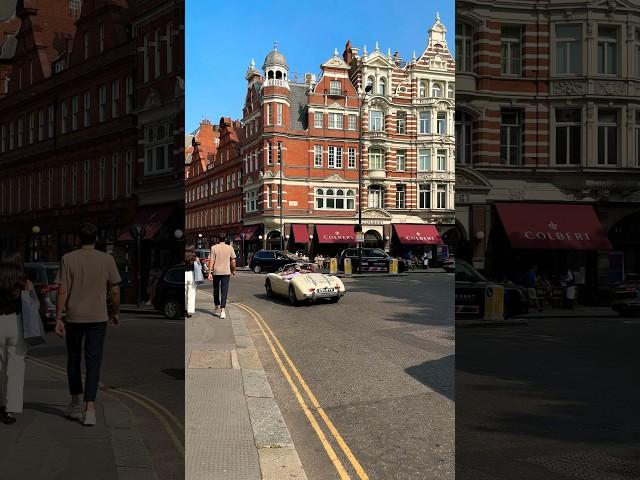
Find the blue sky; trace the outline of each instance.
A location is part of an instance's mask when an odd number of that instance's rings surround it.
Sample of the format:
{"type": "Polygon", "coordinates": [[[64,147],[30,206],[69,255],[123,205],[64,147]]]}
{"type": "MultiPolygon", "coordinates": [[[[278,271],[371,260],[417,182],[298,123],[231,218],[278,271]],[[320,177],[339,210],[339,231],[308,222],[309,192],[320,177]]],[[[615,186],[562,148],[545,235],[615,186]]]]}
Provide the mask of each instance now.
{"type": "Polygon", "coordinates": [[[296,73],[320,73],[320,65],[331,57],[335,47],[341,55],[347,40],[361,51],[365,43],[368,51],[372,51],[377,40],[381,50],[386,53],[388,48],[409,60],[414,50],[419,56],[426,47],[428,29],[432,26],[437,11],[448,30],[447,38],[450,49],[454,46],[455,0],[430,1],[420,0],[391,1],[331,0],[323,3],[300,0],[240,0],[233,2],[212,2],[208,0],[187,0],[186,5],[186,130],[191,133],[205,116],[216,124],[222,116],[240,119],[246,90],[245,73],[253,57],[260,70],[266,54],[273,48],[273,42],[278,41],[278,50],[286,56],[291,77],[296,73]]]}

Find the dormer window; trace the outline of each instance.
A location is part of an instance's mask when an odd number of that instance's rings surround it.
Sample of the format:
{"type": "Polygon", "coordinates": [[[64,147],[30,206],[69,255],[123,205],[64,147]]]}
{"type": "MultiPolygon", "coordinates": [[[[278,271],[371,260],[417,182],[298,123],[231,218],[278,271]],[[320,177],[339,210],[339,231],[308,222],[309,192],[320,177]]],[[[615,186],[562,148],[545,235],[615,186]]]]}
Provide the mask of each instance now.
{"type": "Polygon", "coordinates": [[[341,90],[341,82],[339,81],[332,80],[330,83],[330,94],[333,95],[341,95],[342,91],[341,90]]]}
{"type": "Polygon", "coordinates": [[[386,80],[383,76],[381,79],[380,77],[378,88],[378,94],[382,96],[386,95],[386,80]]]}
{"type": "Polygon", "coordinates": [[[418,88],[419,97],[423,98],[426,97],[427,93],[427,83],[425,80],[421,80],[419,83],[419,90],[418,88]]]}

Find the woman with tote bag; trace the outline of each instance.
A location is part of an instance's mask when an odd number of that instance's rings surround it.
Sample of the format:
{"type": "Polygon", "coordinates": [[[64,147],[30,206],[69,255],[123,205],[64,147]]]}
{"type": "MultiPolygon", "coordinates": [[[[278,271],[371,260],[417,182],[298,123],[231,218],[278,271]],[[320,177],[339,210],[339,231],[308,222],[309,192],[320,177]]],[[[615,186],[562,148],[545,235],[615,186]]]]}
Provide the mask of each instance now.
{"type": "Polygon", "coordinates": [[[189,318],[195,313],[196,291],[196,280],[195,276],[196,264],[198,260],[193,246],[187,246],[185,253],[185,305],[186,309],[185,316],[189,318]]]}
{"type": "Polygon", "coordinates": [[[25,270],[21,255],[16,251],[5,251],[0,256],[0,422],[10,425],[16,422],[15,414],[22,412],[25,369],[25,358],[27,351],[27,345],[24,339],[22,315],[22,291],[27,290],[30,294],[34,287],[26,278],[25,270]]]}

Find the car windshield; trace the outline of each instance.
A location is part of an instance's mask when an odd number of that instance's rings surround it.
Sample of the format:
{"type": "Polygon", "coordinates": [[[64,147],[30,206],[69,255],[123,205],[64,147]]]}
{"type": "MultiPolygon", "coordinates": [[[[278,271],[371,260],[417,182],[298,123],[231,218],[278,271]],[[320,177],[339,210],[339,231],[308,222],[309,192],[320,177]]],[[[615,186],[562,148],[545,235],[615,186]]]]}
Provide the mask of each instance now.
{"type": "Polygon", "coordinates": [[[25,265],[25,272],[28,280],[30,280],[33,284],[37,284],[41,285],[50,283],[48,281],[46,269],[41,265],[25,265]]]}
{"type": "Polygon", "coordinates": [[[183,283],[184,281],[184,270],[179,269],[175,268],[176,269],[172,269],[168,270],[165,276],[165,280],[168,282],[175,283],[183,283]]]}
{"type": "Polygon", "coordinates": [[[46,267],[46,272],[49,284],[53,284],[55,281],[57,274],[58,270],[58,266],[49,266],[51,267],[46,267]]]}
{"type": "Polygon", "coordinates": [[[484,276],[470,265],[463,261],[457,260],[455,264],[455,280],[458,281],[480,282],[484,282],[488,281],[484,276]]]}

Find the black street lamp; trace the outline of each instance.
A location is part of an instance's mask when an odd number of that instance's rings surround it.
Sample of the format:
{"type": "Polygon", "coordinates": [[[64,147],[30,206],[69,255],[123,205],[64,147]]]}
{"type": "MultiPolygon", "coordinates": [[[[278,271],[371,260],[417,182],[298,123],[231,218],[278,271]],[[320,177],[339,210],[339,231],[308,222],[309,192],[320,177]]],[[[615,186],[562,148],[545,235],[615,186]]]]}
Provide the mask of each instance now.
{"type": "Polygon", "coordinates": [[[245,245],[245,239],[246,235],[245,233],[241,233],[240,235],[242,242],[242,266],[244,267],[246,262],[246,258],[245,245]]]}
{"type": "MultiPolygon", "coordinates": [[[[368,84],[365,88],[360,104],[359,145],[359,157],[360,155],[358,171],[358,224],[355,229],[357,236],[362,233],[362,194],[363,184],[362,186],[363,178],[363,145],[364,141],[363,134],[363,112],[367,94],[372,90],[373,86],[372,84],[368,84]]],[[[358,273],[362,273],[362,243],[363,238],[359,238],[362,240],[358,242],[358,273]]]]}
{"type": "Polygon", "coordinates": [[[283,169],[284,163],[281,152],[279,151],[276,153],[279,157],[279,171],[280,175],[279,184],[278,200],[280,209],[280,250],[284,252],[284,234],[283,211],[283,169]]]}

